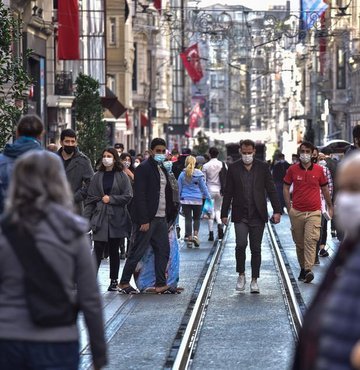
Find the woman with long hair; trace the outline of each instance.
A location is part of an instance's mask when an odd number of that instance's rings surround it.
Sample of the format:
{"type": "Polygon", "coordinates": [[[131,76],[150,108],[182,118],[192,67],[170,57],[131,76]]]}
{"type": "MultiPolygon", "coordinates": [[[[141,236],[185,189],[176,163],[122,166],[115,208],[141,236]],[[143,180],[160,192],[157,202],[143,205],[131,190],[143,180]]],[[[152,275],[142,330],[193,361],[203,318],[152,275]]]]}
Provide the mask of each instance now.
{"type": "Polygon", "coordinates": [[[97,268],[99,268],[104,250],[107,246],[109,250],[110,266],[110,284],[108,288],[109,291],[117,291],[119,269],[120,265],[119,245],[121,238],[128,237],[131,223],[129,214],[127,209],[127,205],[132,198],[132,190],[129,178],[123,171],[123,166],[119,158],[117,151],[113,148],[108,148],[102,151],[102,162],[92,179],[89,185],[87,197],[85,201],[85,205],[84,216],[90,220],[90,225],[93,233],[94,247],[97,263],[97,268]]]}
{"type": "Polygon", "coordinates": [[[190,155],[185,159],[185,168],[180,175],[178,179],[180,200],[185,218],[185,239],[189,248],[191,248],[193,243],[195,247],[199,247],[200,243],[198,236],[200,225],[200,219],[202,208],[204,198],[211,199],[211,196],[207,188],[204,175],[201,170],[195,168],[196,164],[196,158],[190,155]]]}
{"type": "Polygon", "coordinates": [[[86,234],[88,227],[86,220],[73,213],[73,195],[68,184],[63,166],[59,157],[47,151],[29,151],[20,157],[17,161],[12,175],[5,212],[1,221],[0,244],[0,369],[5,370],[45,369],[56,368],[67,370],[78,370],[79,358],[79,344],[76,314],[72,313],[74,307],[83,312],[88,329],[93,357],[94,368],[99,369],[106,364],[106,350],[100,297],[96,279],[95,264],[91,255],[89,238],[86,234]],[[57,296],[61,291],[69,304],[65,306],[72,320],[61,323],[53,318],[51,324],[39,319],[39,313],[54,317],[54,311],[58,314],[58,305],[54,300],[53,291],[57,296]],[[36,292],[46,290],[42,297],[47,301],[47,305],[34,304],[34,283],[29,290],[30,282],[38,282],[36,292]],[[44,271],[48,271],[45,279],[40,278],[44,271]],[[24,260],[23,253],[30,257],[24,260]]]}

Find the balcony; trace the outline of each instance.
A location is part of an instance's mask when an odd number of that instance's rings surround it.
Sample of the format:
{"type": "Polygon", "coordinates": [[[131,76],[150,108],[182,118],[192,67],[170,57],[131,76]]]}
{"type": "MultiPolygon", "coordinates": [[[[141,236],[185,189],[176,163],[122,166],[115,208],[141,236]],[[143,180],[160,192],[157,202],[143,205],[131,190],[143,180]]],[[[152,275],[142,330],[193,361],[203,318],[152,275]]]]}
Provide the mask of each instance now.
{"type": "Polygon", "coordinates": [[[63,72],[57,72],[55,76],[55,95],[66,96],[72,96],[73,94],[73,89],[72,72],[67,72],[61,71],[63,72]]]}

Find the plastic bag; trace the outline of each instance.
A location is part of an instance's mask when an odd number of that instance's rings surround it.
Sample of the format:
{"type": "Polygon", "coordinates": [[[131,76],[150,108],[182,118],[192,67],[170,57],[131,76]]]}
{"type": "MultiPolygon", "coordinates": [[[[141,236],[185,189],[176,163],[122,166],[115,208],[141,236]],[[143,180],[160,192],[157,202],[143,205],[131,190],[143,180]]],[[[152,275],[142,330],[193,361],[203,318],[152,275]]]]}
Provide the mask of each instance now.
{"type": "Polygon", "coordinates": [[[202,213],[202,218],[206,218],[207,219],[212,218],[214,210],[214,204],[212,199],[206,199],[203,206],[202,213]]]}

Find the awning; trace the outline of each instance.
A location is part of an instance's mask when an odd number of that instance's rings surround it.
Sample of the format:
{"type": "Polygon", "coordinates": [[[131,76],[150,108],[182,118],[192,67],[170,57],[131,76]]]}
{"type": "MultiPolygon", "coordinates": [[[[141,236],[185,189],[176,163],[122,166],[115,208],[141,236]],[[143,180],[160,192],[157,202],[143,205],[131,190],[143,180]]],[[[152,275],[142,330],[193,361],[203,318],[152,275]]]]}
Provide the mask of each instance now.
{"type": "Polygon", "coordinates": [[[109,110],[114,117],[118,118],[127,110],[118,99],[116,95],[107,87],[106,88],[106,93],[105,97],[101,97],[101,102],[103,107],[109,110]]]}

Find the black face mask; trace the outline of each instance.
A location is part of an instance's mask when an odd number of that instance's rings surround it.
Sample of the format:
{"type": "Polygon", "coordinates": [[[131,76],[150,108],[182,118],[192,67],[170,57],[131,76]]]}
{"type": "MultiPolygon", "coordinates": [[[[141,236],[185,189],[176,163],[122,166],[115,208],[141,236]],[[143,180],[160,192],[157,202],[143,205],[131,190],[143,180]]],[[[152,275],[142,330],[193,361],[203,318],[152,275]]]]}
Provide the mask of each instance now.
{"type": "Polygon", "coordinates": [[[312,163],[317,163],[318,161],[317,157],[312,157],[311,159],[312,163]]]}
{"type": "Polygon", "coordinates": [[[64,150],[67,154],[71,154],[75,152],[76,147],[74,146],[66,146],[66,144],[63,148],[64,150]]]}

